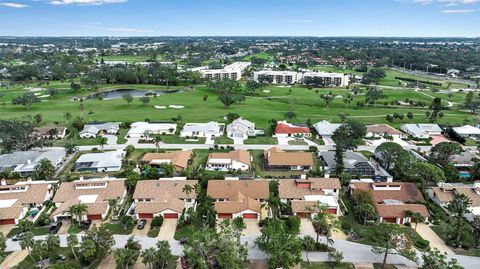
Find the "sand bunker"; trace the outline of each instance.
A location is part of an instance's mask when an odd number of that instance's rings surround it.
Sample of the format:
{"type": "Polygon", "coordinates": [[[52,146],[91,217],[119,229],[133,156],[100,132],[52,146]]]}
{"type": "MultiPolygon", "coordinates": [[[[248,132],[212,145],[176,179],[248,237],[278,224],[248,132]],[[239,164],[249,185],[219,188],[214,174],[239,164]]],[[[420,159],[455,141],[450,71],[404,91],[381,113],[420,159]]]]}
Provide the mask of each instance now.
{"type": "Polygon", "coordinates": [[[175,109],[181,109],[185,107],[181,105],[180,105],[170,105],[167,107],[175,109]]]}

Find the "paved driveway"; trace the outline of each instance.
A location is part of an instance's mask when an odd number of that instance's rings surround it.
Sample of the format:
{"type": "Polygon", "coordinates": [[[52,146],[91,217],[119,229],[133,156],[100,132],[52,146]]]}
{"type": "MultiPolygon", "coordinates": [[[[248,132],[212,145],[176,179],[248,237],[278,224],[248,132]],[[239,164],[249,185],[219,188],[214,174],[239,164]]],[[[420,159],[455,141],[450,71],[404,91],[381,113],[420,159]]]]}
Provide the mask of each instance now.
{"type": "Polygon", "coordinates": [[[71,224],[69,221],[63,221],[61,226],[58,232],[58,234],[68,234],[68,229],[70,228],[71,224]]]}
{"type": "Polygon", "coordinates": [[[11,268],[17,265],[27,257],[28,253],[28,251],[26,250],[18,250],[20,251],[15,251],[8,255],[5,260],[1,263],[0,267],[3,268],[11,268]]]}
{"type": "Polygon", "coordinates": [[[140,230],[139,230],[136,225],[131,234],[131,235],[138,236],[147,236],[148,231],[150,228],[150,226],[151,220],[147,220],[147,221],[144,228],[140,230]]]}
{"type": "Polygon", "coordinates": [[[252,219],[244,219],[246,226],[245,230],[243,231],[243,235],[246,236],[257,236],[261,234],[260,228],[258,224],[258,220],[252,219]]]}
{"type": "Polygon", "coordinates": [[[103,135],[101,136],[107,138],[107,145],[116,145],[117,143],[118,137],[114,135],[103,135]]]}
{"type": "MultiPolygon", "coordinates": [[[[418,223],[416,231],[423,239],[430,241],[430,245],[432,248],[436,248],[442,252],[446,252],[448,254],[454,254],[454,253],[437,234],[427,225],[423,223],[418,223]]],[[[413,229],[415,224],[412,224],[413,229]]]]}
{"type": "Polygon", "coordinates": [[[314,238],[314,239],[316,238],[316,234],[313,227],[312,223],[307,219],[301,219],[300,226],[300,234],[303,236],[308,235],[314,238]]]}
{"type": "Polygon", "coordinates": [[[10,224],[6,224],[8,225],[0,225],[0,233],[3,233],[4,236],[8,236],[7,235],[13,228],[15,228],[16,225],[10,224]]]}
{"type": "Polygon", "coordinates": [[[158,240],[173,240],[177,225],[177,219],[164,219],[164,221],[160,229],[159,233],[157,237],[158,240]]]}

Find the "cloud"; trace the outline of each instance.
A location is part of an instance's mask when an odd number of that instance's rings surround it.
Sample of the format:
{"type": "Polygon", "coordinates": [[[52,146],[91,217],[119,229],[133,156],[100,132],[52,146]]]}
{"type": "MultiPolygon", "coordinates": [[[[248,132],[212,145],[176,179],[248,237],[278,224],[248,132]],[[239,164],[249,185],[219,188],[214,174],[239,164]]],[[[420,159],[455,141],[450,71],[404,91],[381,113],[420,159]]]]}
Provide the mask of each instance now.
{"type": "Polygon", "coordinates": [[[0,3],[0,6],[3,6],[13,8],[24,8],[29,6],[27,5],[18,3],[6,2],[2,2],[4,3],[0,3]]]}
{"type": "Polygon", "coordinates": [[[474,9],[450,9],[446,10],[443,10],[440,12],[444,13],[448,13],[446,14],[453,13],[471,13],[477,11],[474,9]]]}
{"type": "Polygon", "coordinates": [[[101,5],[106,4],[123,3],[128,1],[126,0],[47,0],[48,3],[54,5],[101,5]]]}

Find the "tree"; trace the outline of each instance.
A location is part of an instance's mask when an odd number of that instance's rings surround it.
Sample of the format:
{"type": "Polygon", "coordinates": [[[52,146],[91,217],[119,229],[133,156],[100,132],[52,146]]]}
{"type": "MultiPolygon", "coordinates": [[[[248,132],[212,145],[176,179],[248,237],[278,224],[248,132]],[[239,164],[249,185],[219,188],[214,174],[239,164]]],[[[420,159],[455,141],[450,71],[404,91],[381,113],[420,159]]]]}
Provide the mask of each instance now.
{"type": "Polygon", "coordinates": [[[3,233],[0,233],[0,260],[2,261],[6,258],[6,254],[5,254],[7,246],[6,243],[6,239],[3,233]]]}
{"type": "Polygon", "coordinates": [[[208,95],[204,95],[203,98],[204,103],[206,104],[206,103],[208,99],[208,95]]]}
{"type": "Polygon", "coordinates": [[[458,143],[452,142],[443,142],[437,144],[431,149],[430,153],[430,157],[432,161],[437,163],[442,166],[447,166],[452,160],[453,156],[461,153],[462,152],[462,148],[458,143]]]}
{"type": "Polygon", "coordinates": [[[85,110],[85,105],[82,98],[81,100],[80,98],[79,111],[80,109],[80,115],[82,119],[83,117],[83,113],[85,110]]]}
{"type": "Polygon", "coordinates": [[[388,255],[401,255],[409,259],[414,260],[415,258],[415,252],[412,247],[412,243],[410,241],[408,237],[405,233],[405,230],[401,229],[398,225],[385,223],[379,223],[376,228],[376,239],[372,247],[372,252],[379,254],[383,254],[383,264],[382,268],[386,268],[387,259],[388,255]]]}
{"type": "Polygon", "coordinates": [[[411,210],[407,210],[406,212],[405,210],[405,216],[411,219],[412,220],[410,221],[415,223],[415,231],[417,228],[418,222],[424,222],[425,220],[425,218],[421,213],[412,211],[411,210]]]}
{"type": "Polygon", "coordinates": [[[273,219],[268,221],[266,225],[262,229],[262,234],[255,240],[254,244],[261,250],[265,252],[268,258],[268,264],[269,268],[280,268],[278,267],[289,268],[301,261],[301,254],[302,244],[298,236],[298,231],[297,233],[289,231],[283,221],[277,219],[273,219]]]}
{"type": "Polygon", "coordinates": [[[292,111],[288,111],[284,113],[285,117],[289,120],[293,120],[292,119],[296,118],[296,114],[292,111]]]}
{"type": "Polygon", "coordinates": [[[333,266],[333,269],[341,264],[344,258],[343,253],[344,252],[338,251],[328,252],[328,257],[333,266]]]}
{"type": "Polygon", "coordinates": [[[60,249],[60,239],[58,235],[48,235],[45,242],[45,246],[50,260],[52,262],[56,260],[58,256],[60,249]]]}
{"type": "Polygon", "coordinates": [[[238,103],[245,100],[245,96],[238,94],[232,94],[228,92],[225,92],[220,95],[219,95],[217,99],[224,105],[225,109],[226,109],[233,104],[238,103]]]}
{"type": "Polygon", "coordinates": [[[429,248],[427,251],[422,253],[422,257],[423,263],[421,269],[463,269],[463,267],[459,265],[458,264],[456,259],[452,259],[449,261],[447,261],[447,253],[441,253],[438,249],[434,248],[435,249],[429,248]]]}
{"type": "Polygon", "coordinates": [[[39,103],[40,101],[34,93],[29,92],[27,93],[23,93],[25,94],[16,97],[12,99],[12,105],[22,105],[26,107],[28,111],[34,103],[39,103]]]}
{"type": "Polygon", "coordinates": [[[32,256],[32,249],[35,243],[34,236],[35,235],[31,232],[27,232],[22,235],[22,236],[19,243],[22,250],[27,250],[30,259],[34,261],[33,257],[32,256]]]}
{"type": "Polygon", "coordinates": [[[331,238],[332,232],[336,231],[339,227],[339,223],[332,214],[328,214],[328,205],[323,204],[318,201],[315,205],[306,207],[305,210],[310,213],[309,221],[311,222],[316,234],[316,242],[319,243],[319,237],[322,235],[326,237],[326,244],[328,248],[331,238]]]}
{"type": "Polygon", "coordinates": [[[142,263],[146,265],[148,265],[149,269],[153,269],[154,268],[153,266],[157,261],[158,257],[157,252],[155,248],[151,247],[143,251],[142,252],[140,255],[142,258],[142,263]]]}
{"type": "Polygon", "coordinates": [[[154,137],[154,141],[157,153],[158,152],[159,152],[160,143],[162,142],[162,139],[161,135],[155,135],[154,137]]]}
{"type": "Polygon", "coordinates": [[[77,147],[76,141],[72,140],[73,139],[69,139],[65,142],[64,146],[65,150],[68,154],[70,154],[76,151],[77,147]]]}
{"type": "Polygon", "coordinates": [[[315,250],[315,240],[310,236],[307,235],[303,237],[301,241],[303,249],[304,249],[306,258],[307,259],[307,263],[310,263],[308,253],[311,251],[315,250]]]}
{"type": "Polygon", "coordinates": [[[69,213],[72,218],[78,222],[79,222],[82,220],[82,216],[86,214],[88,211],[88,206],[84,203],[79,202],[78,204],[75,204],[71,206],[70,207],[68,210],[69,213]]]}
{"type": "Polygon", "coordinates": [[[37,256],[39,259],[42,265],[44,264],[44,258],[48,255],[48,251],[46,247],[46,244],[40,240],[36,240],[38,241],[34,241],[34,243],[32,247],[32,255],[37,256]]]}
{"type": "Polygon", "coordinates": [[[72,82],[70,85],[71,90],[73,91],[75,95],[77,95],[81,88],[81,84],[72,82]]]}
{"type": "Polygon", "coordinates": [[[379,99],[384,98],[384,97],[383,93],[381,89],[374,87],[372,87],[368,89],[366,95],[366,102],[369,103],[373,104],[375,107],[379,99]]]}
{"type": "Polygon", "coordinates": [[[129,93],[122,95],[122,98],[128,103],[126,104],[130,104],[133,100],[134,99],[132,95],[133,94],[127,94],[129,93]]]}
{"type": "Polygon", "coordinates": [[[440,182],[444,182],[446,179],[444,172],[438,167],[429,163],[421,161],[418,161],[414,163],[412,171],[413,174],[409,176],[416,181],[421,183],[421,189],[425,191],[425,185],[428,183],[433,182],[437,183],[440,182]]]}
{"type": "Polygon", "coordinates": [[[471,223],[474,237],[475,239],[475,244],[477,248],[480,246],[480,216],[476,215],[474,215],[473,220],[471,223]]]}
{"type": "Polygon", "coordinates": [[[78,263],[79,261],[79,259],[76,252],[76,249],[79,243],[78,238],[76,234],[69,234],[67,238],[67,245],[68,247],[71,251],[73,255],[77,261],[78,263]]]}
{"type": "Polygon", "coordinates": [[[38,114],[35,115],[34,118],[35,123],[38,125],[42,122],[42,115],[38,113],[38,114]]]}
{"type": "Polygon", "coordinates": [[[403,167],[404,163],[406,160],[408,153],[403,148],[403,147],[396,143],[392,142],[384,142],[379,146],[375,149],[375,153],[379,154],[381,157],[381,161],[380,161],[387,171],[391,171],[392,168],[395,164],[395,167],[403,167]]]}
{"type": "Polygon", "coordinates": [[[147,96],[142,96],[144,97],[140,97],[139,100],[139,101],[145,105],[146,105],[150,102],[150,98],[147,96]]]}
{"type": "Polygon", "coordinates": [[[461,235],[461,230],[464,225],[464,215],[470,212],[468,208],[471,204],[470,198],[464,194],[456,194],[453,200],[447,205],[447,209],[449,212],[451,217],[455,224],[454,244],[457,248],[460,247],[461,235]]]}
{"type": "Polygon", "coordinates": [[[3,150],[7,152],[14,151],[25,151],[33,147],[38,146],[42,146],[43,142],[41,138],[34,130],[35,126],[32,122],[27,120],[23,121],[13,120],[0,120],[0,146],[3,150]]]}
{"type": "Polygon", "coordinates": [[[95,247],[95,242],[90,238],[84,238],[81,243],[80,246],[80,250],[79,252],[83,258],[85,260],[89,262],[90,262],[98,255],[96,245],[95,247]]]}
{"type": "Polygon", "coordinates": [[[348,120],[337,129],[336,129],[332,137],[335,143],[335,156],[336,166],[335,170],[337,175],[340,175],[344,169],[343,156],[346,150],[354,150],[357,146],[354,140],[364,137],[366,133],[366,127],[362,124],[352,120],[348,120]]]}
{"type": "Polygon", "coordinates": [[[69,122],[72,117],[72,114],[69,112],[65,112],[63,115],[63,117],[67,126],[69,126],[69,122]]]}
{"type": "Polygon", "coordinates": [[[324,107],[325,111],[327,109],[329,104],[333,101],[334,97],[330,94],[325,94],[320,97],[324,100],[324,107]]]}
{"type": "Polygon", "coordinates": [[[472,114],[476,114],[477,112],[480,108],[480,95],[475,95],[475,93],[471,91],[467,93],[463,106],[466,109],[470,110],[472,114]]]}
{"type": "Polygon", "coordinates": [[[358,205],[354,208],[354,209],[359,219],[363,219],[363,225],[366,225],[367,221],[367,220],[372,219],[376,217],[376,212],[375,208],[372,204],[368,203],[363,203],[358,205]]]}
{"type": "Polygon", "coordinates": [[[55,174],[55,167],[49,159],[43,158],[38,163],[35,167],[35,179],[38,180],[47,180],[52,178],[55,174]]]}
{"type": "Polygon", "coordinates": [[[94,244],[95,248],[95,256],[101,254],[107,253],[115,243],[112,232],[105,226],[101,225],[98,227],[94,224],[91,229],[87,231],[86,235],[84,236],[84,240],[89,239],[87,240],[91,240],[94,244]]]}
{"type": "Polygon", "coordinates": [[[101,150],[103,150],[105,145],[107,144],[108,140],[106,137],[100,136],[97,139],[98,143],[100,146],[101,150]]]}
{"type": "Polygon", "coordinates": [[[241,243],[240,239],[242,231],[235,229],[230,220],[226,219],[219,224],[217,229],[204,226],[198,230],[194,231],[185,245],[184,250],[184,254],[188,259],[191,267],[204,269],[211,268],[227,268],[238,269],[243,268],[245,262],[246,262],[248,254],[246,243],[241,243]]]}
{"type": "Polygon", "coordinates": [[[140,253],[136,246],[139,243],[135,241],[133,236],[131,236],[127,241],[125,248],[122,248],[115,250],[114,254],[117,265],[118,265],[125,269],[128,269],[130,265],[133,265],[137,259],[140,253]]]}
{"type": "Polygon", "coordinates": [[[165,268],[169,268],[170,265],[175,262],[174,256],[172,255],[170,247],[168,241],[158,241],[156,245],[157,248],[156,253],[157,253],[156,268],[164,269],[165,268]]]}

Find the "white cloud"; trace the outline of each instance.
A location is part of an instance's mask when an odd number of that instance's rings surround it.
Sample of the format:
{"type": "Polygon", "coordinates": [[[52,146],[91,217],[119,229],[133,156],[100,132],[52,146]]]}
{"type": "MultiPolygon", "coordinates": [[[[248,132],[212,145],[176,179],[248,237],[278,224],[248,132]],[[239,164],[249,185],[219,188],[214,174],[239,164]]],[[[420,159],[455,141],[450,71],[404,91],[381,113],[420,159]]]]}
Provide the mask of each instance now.
{"type": "Polygon", "coordinates": [[[29,6],[27,5],[18,3],[6,2],[2,2],[4,3],[0,3],[0,6],[3,6],[13,8],[24,8],[29,6]]]}
{"type": "Polygon", "coordinates": [[[449,9],[447,10],[442,10],[442,13],[448,13],[446,14],[451,13],[471,13],[477,11],[474,9],[449,9]]]}
{"type": "Polygon", "coordinates": [[[122,3],[127,2],[127,0],[47,0],[48,3],[54,5],[101,5],[105,4],[122,3]]]}

